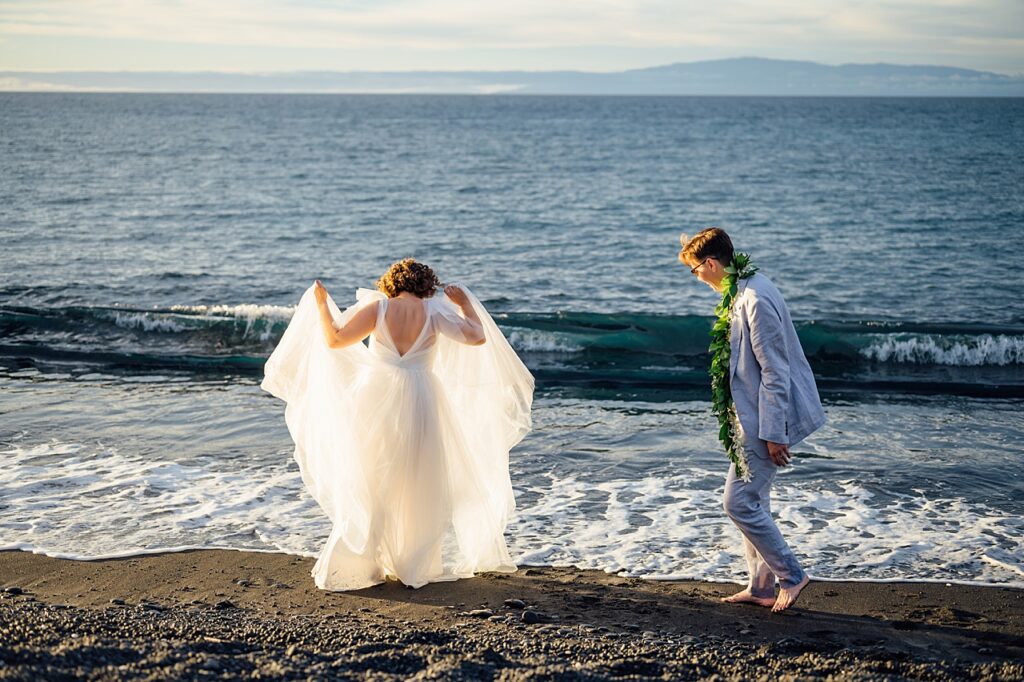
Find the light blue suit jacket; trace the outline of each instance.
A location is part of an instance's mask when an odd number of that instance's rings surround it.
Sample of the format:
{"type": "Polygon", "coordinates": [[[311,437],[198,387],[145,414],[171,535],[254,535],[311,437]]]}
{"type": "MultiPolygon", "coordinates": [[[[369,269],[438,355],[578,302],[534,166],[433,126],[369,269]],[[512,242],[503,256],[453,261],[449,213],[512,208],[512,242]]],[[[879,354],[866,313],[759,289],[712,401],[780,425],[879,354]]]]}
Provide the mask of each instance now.
{"type": "Polygon", "coordinates": [[[804,354],[784,299],[773,283],[766,276],[756,273],[752,277],[740,280],[731,323],[730,386],[740,423],[747,438],[754,436],[765,441],[794,445],[821,427],[826,421],[812,372],[804,354]]]}

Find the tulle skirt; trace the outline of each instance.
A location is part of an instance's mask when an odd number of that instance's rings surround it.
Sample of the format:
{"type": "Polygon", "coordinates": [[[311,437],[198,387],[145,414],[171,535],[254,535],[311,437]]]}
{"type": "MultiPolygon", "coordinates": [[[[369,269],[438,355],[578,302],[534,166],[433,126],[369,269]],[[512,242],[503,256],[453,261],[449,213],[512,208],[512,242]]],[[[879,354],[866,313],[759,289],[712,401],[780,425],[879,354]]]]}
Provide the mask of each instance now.
{"type": "Polygon", "coordinates": [[[348,487],[357,499],[340,499],[334,528],[312,572],[318,587],[330,590],[348,590],[368,587],[392,577],[413,588],[427,583],[469,577],[478,571],[516,571],[503,537],[504,523],[499,523],[484,481],[479,480],[458,416],[454,412],[437,377],[430,370],[383,366],[364,372],[354,388],[352,448],[357,467],[349,473],[357,478],[348,487]],[[353,523],[353,511],[361,523],[353,523]]]}

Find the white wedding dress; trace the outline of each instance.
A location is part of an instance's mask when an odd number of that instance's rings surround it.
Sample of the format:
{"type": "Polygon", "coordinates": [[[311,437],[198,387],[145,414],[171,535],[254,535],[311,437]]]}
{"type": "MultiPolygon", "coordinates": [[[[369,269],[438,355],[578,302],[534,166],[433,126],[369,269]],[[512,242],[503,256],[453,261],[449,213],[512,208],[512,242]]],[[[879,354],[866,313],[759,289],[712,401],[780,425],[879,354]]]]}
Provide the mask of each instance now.
{"type": "Polygon", "coordinates": [[[326,346],[312,287],[304,294],[285,333],[266,364],[262,388],[286,402],[286,422],[296,446],[295,455],[305,485],[333,522],[333,530],[312,571],[317,587],[330,590],[350,590],[371,586],[392,577],[413,588],[432,582],[472,576],[476,571],[516,571],[502,535],[515,503],[508,471],[508,452],[529,430],[534,381],[478,299],[464,288],[481,321],[487,342],[477,347],[461,343],[466,323],[453,303],[441,294],[425,300],[426,320],[418,338],[404,355],[398,353],[384,321],[388,300],[381,292],[359,289],[356,303],[342,314],[330,297],[327,303],[337,324],[345,324],[363,305],[378,305],[377,319],[368,347],[361,342],[338,350],[326,346]]]}

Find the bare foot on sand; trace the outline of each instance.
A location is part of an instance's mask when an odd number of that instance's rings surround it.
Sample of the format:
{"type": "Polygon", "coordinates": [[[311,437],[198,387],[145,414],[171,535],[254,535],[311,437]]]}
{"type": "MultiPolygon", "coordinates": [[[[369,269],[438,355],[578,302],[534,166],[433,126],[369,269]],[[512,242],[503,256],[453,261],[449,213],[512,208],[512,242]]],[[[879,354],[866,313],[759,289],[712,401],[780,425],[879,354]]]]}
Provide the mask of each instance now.
{"type": "Polygon", "coordinates": [[[789,588],[781,588],[778,596],[772,608],[773,613],[777,613],[785,610],[795,603],[802,590],[809,582],[809,577],[805,575],[804,579],[796,586],[789,588]]]}
{"type": "Polygon", "coordinates": [[[722,602],[731,603],[751,603],[766,607],[771,607],[776,603],[776,599],[769,597],[758,597],[753,595],[749,589],[745,589],[735,594],[727,597],[720,598],[722,602]]]}

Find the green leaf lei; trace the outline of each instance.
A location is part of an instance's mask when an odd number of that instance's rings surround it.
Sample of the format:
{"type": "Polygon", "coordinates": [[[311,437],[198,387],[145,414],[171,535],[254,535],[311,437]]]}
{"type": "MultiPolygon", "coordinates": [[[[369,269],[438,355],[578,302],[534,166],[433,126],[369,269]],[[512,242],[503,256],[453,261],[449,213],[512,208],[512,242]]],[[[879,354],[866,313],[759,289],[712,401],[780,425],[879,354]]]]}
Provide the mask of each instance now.
{"type": "Polygon", "coordinates": [[[713,355],[710,369],[712,393],[712,411],[719,421],[719,437],[730,460],[736,465],[736,476],[749,481],[749,469],[743,454],[741,432],[730,387],[730,353],[731,316],[737,293],[737,280],[750,278],[757,271],[757,267],[751,265],[749,255],[737,252],[725,270],[726,274],[722,281],[722,300],[714,310],[717,318],[710,334],[712,341],[709,350],[713,355]]]}

